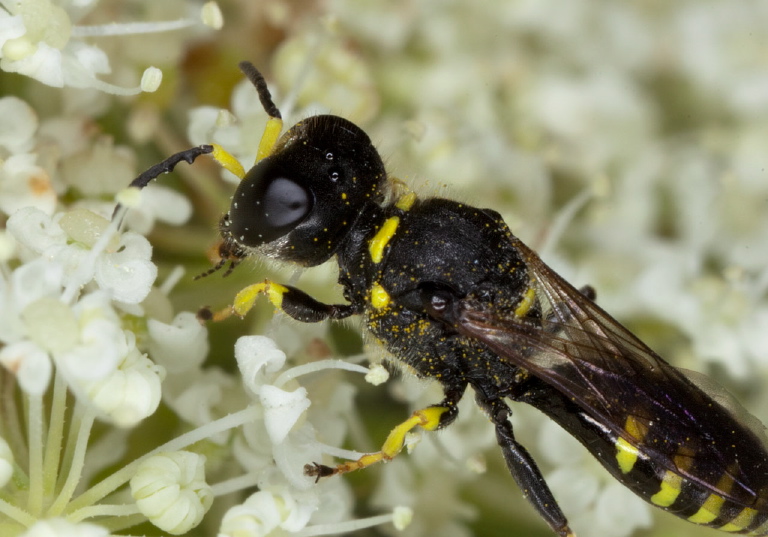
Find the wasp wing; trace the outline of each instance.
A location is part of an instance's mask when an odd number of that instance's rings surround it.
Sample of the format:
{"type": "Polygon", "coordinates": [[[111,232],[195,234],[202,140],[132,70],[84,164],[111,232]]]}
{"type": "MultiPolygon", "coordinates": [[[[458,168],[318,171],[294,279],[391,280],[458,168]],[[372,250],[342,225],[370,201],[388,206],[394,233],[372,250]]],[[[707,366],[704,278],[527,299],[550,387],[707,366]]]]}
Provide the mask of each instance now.
{"type": "Polygon", "coordinates": [[[760,485],[764,482],[768,463],[761,454],[765,453],[765,428],[721,388],[693,381],[685,372],[668,364],[629,331],[545,264],[538,255],[516,239],[512,239],[525,260],[542,318],[530,318],[499,314],[470,296],[458,303],[451,322],[458,332],[482,342],[502,358],[526,370],[564,394],[595,422],[645,455],[660,469],[669,470],[710,491],[738,503],[749,505],[757,498],[760,485]]]}

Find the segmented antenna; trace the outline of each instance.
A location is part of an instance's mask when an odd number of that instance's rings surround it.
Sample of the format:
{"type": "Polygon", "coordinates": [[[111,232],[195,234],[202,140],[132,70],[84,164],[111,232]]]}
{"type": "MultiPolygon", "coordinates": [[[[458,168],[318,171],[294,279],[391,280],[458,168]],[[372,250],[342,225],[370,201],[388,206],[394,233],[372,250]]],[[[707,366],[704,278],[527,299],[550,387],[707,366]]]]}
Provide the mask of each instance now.
{"type": "Polygon", "coordinates": [[[265,111],[271,118],[282,119],[281,113],[274,103],[271,95],[268,89],[266,81],[262,74],[256,68],[251,62],[243,61],[238,64],[243,73],[255,87],[261,103],[265,111]]]}
{"type": "MultiPolygon", "coordinates": [[[[141,189],[145,188],[150,182],[165,173],[171,172],[180,162],[184,161],[191,165],[200,155],[212,153],[215,148],[211,145],[201,145],[174,154],[157,164],[144,171],[130,183],[129,187],[135,187],[141,189]]],[[[114,219],[122,205],[118,203],[113,213],[112,218],[114,219]]]]}

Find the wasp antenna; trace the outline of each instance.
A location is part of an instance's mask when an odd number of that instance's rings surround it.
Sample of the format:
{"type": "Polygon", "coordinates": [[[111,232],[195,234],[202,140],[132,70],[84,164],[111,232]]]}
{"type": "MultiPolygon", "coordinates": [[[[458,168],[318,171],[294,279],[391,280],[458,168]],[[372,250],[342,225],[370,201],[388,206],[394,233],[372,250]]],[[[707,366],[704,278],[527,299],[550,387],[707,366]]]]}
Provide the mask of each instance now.
{"type": "Polygon", "coordinates": [[[135,187],[142,189],[145,187],[154,179],[165,173],[172,172],[176,165],[183,161],[192,164],[200,155],[212,153],[215,148],[211,145],[201,145],[177,153],[171,156],[143,172],[130,183],[129,187],[135,187]]]}
{"type": "MultiPolygon", "coordinates": [[[[161,162],[151,167],[143,172],[130,183],[129,187],[141,189],[145,188],[151,181],[163,174],[171,172],[180,162],[184,161],[191,165],[200,155],[212,153],[215,148],[211,145],[201,145],[177,153],[167,158],[161,162]]],[[[118,203],[113,213],[112,218],[114,219],[122,205],[118,203]]]]}
{"type": "Polygon", "coordinates": [[[274,103],[268,89],[266,81],[264,77],[252,63],[247,61],[239,62],[239,67],[243,73],[256,88],[261,104],[268,115],[273,118],[282,119],[281,113],[274,103]]]}
{"type": "Polygon", "coordinates": [[[240,260],[236,260],[232,260],[229,266],[222,276],[222,277],[226,277],[230,275],[236,267],[240,264],[240,260]]]}
{"type": "Polygon", "coordinates": [[[227,259],[220,259],[214,266],[200,274],[194,276],[193,280],[198,280],[202,278],[206,277],[218,271],[223,268],[226,263],[227,259]]]}

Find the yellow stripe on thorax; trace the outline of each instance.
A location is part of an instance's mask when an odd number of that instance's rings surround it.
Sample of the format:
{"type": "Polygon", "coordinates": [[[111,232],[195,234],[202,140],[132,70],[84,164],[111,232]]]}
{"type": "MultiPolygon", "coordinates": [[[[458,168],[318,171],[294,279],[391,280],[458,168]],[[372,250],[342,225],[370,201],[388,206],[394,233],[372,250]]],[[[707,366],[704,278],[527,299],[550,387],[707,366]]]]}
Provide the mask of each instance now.
{"type": "Polygon", "coordinates": [[[390,297],[384,288],[378,283],[374,283],[371,287],[370,294],[371,305],[376,309],[381,309],[387,306],[390,302],[390,297]]]}
{"type": "Polygon", "coordinates": [[[383,258],[384,249],[395,233],[399,224],[399,217],[395,216],[387,219],[379,230],[369,243],[369,252],[374,263],[379,263],[383,258]]]}

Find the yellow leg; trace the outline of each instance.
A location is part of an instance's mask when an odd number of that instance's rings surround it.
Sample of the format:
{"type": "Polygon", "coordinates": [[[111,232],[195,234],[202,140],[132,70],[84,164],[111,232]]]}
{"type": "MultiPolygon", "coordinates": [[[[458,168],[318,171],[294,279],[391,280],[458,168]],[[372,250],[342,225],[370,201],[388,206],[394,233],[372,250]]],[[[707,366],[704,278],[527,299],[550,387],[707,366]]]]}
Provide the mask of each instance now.
{"type": "Polygon", "coordinates": [[[403,448],[407,433],[417,427],[421,427],[426,430],[435,430],[439,425],[441,416],[450,409],[443,406],[434,406],[414,412],[410,418],[397,426],[391,431],[379,452],[364,455],[360,459],[340,464],[335,467],[329,467],[317,464],[311,465],[306,465],[304,470],[306,475],[321,477],[349,472],[365,468],[376,463],[393,459],[403,448]]]}
{"type": "Polygon", "coordinates": [[[283,126],[282,118],[270,117],[266,124],[265,129],[259,144],[256,162],[260,161],[271,154],[274,147],[281,134],[283,126]]]}
{"type": "Polygon", "coordinates": [[[283,295],[288,291],[288,287],[266,280],[265,281],[251,285],[241,290],[236,296],[232,305],[215,312],[211,315],[210,320],[217,321],[223,320],[234,314],[243,317],[250,311],[259,295],[264,294],[275,307],[281,309],[283,295]]]}

